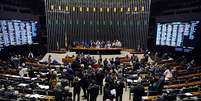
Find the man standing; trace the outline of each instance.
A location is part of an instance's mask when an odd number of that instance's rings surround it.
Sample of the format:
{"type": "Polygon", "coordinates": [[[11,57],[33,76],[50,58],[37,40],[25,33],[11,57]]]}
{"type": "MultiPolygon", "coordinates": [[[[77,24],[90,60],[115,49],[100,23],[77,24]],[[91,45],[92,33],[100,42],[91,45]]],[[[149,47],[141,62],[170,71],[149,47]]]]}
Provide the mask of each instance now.
{"type": "Polygon", "coordinates": [[[80,92],[81,88],[80,85],[80,81],[78,77],[75,77],[73,81],[73,85],[74,89],[73,90],[73,101],[75,101],[76,97],[77,94],[77,101],[80,101],[80,92]]]}
{"type": "Polygon", "coordinates": [[[93,82],[89,85],[88,90],[88,97],[87,101],[96,101],[97,97],[99,93],[99,86],[95,84],[97,83],[95,81],[91,81],[93,82]]]}
{"type": "Polygon", "coordinates": [[[84,75],[83,76],[80,81],[81,87],[83,90],[84,96],[83,94],[84,99],[87,99],[87,90],[90,83],[90,81],[86,72],[82,74],[84,75]]]}
{"type": "Polygon", "coordinates": [[[116,101],[122,101],[123,89],[125,86],[123,81],[122,80],[118,80],[117,82],[116,80],[116,101]]]}
{"type": "Polygon", "coordinates": [[[136,85],[138,86],[134,86],[133,91],[133,101],[142,101],[142,96],[144,95],[145,91],[144,87],[140,84],[136,85]]]}

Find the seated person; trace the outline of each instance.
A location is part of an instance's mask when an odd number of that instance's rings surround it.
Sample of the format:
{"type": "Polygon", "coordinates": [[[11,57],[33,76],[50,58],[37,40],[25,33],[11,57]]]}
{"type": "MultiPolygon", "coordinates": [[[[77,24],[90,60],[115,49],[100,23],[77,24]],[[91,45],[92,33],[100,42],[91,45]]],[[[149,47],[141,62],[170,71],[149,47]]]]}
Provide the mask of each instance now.
{"type": "Polygon", "coordinates": [[[101,41],[101,48],[104,48],[105,44],[105,41],[101,41]]]}
{"type": "Polygon", "coordinates": [[[19,72],[19,74],[22,78],[23,77],[28,75],[28,68],[21,68],[19,72]]]}
{"type": "Polygon", "coordinates": [[[112,43],[112,47],[115,48],[116,48],[117,45],[116,42],[117,41],[113,41],[112,43]]]}
{"type": "Polygon", "coordinates": [[[107,41],[106,46],[106,48],[111,48],[111,46],[112,46],[110,41],[107,41]]]}
{"type": "Polygon", "coordinates": [[[101,44],[99,40],[97,40],[96,43],[96,48],[100,48],[101,46],[101,44]]]}
{"type": "Polygon", "coordinates": [[[144,96],[145,92],[145,91],[144,87],[140,84],[138,84],[138,85],[133,87],[133,92],[132,90],[133,94],[133,101],[142,101],[142,96],[144,96]]]}
{"type": "Polygon", "coordinates": [[[116,42],[116,46],[117,48],[121,48],[122,47],[122,43],[118,40],[116,42]]]}

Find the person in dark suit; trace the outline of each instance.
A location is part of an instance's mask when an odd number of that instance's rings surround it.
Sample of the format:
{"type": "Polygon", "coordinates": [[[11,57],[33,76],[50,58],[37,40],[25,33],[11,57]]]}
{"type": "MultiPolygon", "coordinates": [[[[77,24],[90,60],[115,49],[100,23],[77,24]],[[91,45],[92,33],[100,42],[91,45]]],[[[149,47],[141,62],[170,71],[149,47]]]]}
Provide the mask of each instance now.
{"type": "Polygon", "coordinates": [[[97,85],[98,85],[100,90],[100,94],[102,94],[102,89],[104,76],[104,73],[102,69],[99,69],[97,73],[96,78],[97,85]]]}
{"type": "Polygon", "coordinates": [[[104,68],[104,70],[107,69],[108,61],[106,57],[103,62],[104,68]]]}
{"type": "Polygon", "coordinates": [[[87,73],[83,73],[83,76],[80,81],[81,87],[83,90],[84,96],[83,94],[84,99],[87,99],[87,88],[89,87],[90,81],[87,75],[87,73]]]}
{"type": "Polygon", "coordinates": [[[103,100],[104,101],[106,101],[108,99],[112,100],[112,96],[110,92],[110,84],[107,82],[104,87],[103,100]]]}
{"type": "Polygon", "coordinates": [[[123,89],[125,86],[123,81],[122,80],[118,80],[117,82],[116,80],[116,89],[115,87],[116,91],[116,101],[122,101],[123,89]]]}
{"type": "Polygon", "coordinates": [[[99,93],[99,87],[96,83],[95,81],[91,81],[93,82],[89,85],[88,90],[88,97],[87,101],[96,101],[97,97],[99,93]]]}
{"type": "Polygon", "coordinates": [[[36,76],[32,68],[31,66],[28,72],[29,77],[32,78],[36,77],[36,76]]]}
{"type": "Polygon", "coordinates": [[[75,77],[73,81],[73,88],[74,86],[73,91],[73,101],[75,101],[76,97],[77,94],[77,101],[80,101],[80,92],[81,88],[80,85],[80,81],[78,77],[75,77]]]}
{"type": "Polygon", "coordinates": [[[142,101],[142,97],[145,93],[145,91],[144,87],[140,84],[136,85],[138,86],[134,86],[133,91],[133,101],[142,101]]]}

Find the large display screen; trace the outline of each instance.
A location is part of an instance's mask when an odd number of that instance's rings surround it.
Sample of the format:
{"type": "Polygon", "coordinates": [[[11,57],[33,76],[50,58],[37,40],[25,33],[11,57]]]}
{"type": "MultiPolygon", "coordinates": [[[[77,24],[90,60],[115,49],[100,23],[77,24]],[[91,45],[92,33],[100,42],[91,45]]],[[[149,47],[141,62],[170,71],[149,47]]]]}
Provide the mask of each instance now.
{"type": "Polygon", "coordinates": [[[14,20],[0,20],[0,48],[1,48],[12,45],[20,45],[31,44],[29,45],[36,43],[37,43],[37,22],[35,21],[30,21],[14,20]]]}
{"type": "Polygon", "coordinates": [[[175,48],[176,52],[177,50],[184,51],[184,50],[189,52],[190,51],[195,47],[196,41],[196,37],[198,25],[201,22],[199,21],[192,21],[188,22],[181,22],[163,23],[157,23],[157,30],[156,41],[156,45],[163,46],[177,47],[175,48]],[[178,49],[179,48],[181,49],[178,49]]]}

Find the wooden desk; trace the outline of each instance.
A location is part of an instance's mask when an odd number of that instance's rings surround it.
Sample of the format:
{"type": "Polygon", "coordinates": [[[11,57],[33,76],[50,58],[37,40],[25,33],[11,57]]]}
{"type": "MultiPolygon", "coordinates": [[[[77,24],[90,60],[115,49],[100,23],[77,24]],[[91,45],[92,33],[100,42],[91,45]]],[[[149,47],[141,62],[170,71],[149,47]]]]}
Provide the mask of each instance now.
{"type": "Polygon", "coordinates": [[[201,92],[191,92],[191,93],[193,96],[198,95],[200,95],[201,93],[201,92]]]}
{"type": "MultiPolygon", "coordinates": [[[[178,84],[168,85],[164,85],[164,89],[170,89],[179,88],[191,86],[197,85],[201,85],[201,81],[197,81],[197,82],[186,83],[178,84]]],[[[143,88],[145,88],[146,91],[148,88],[147,86],[143,88]]]]}
{"type": "Polygon", "coordinates": [[[196,73],[198,74],[193,74],[182,76],[177,77],[177,79],[178,79],[191,78],[201,76],[201,73],[196,73]]]}
{"type": "Polygon", "coordinates": [[[180,84],[169,85],[165,85],[164,88],[168,89],[173,88],[180,88],[184,87],[197,85],[201,85],[201,81],[197,81],[197,82],[186,83],[180,84]]]}
{"type": "Polygon", "coordinates": [[[132,52],[130,53],[135,55],[136,54],[145,54],[142,52],[132,52]]]}
{"type": "Polygon", "coordinates": [[[69,50],[75,52],[78,54],[78,53],[91,54],[120,54],[123,49],[124,48],[73,48],[69,50]]]}
{"type": "Polygon", "coordinates": [[[51,100],[54,100],[55,98],[55,96],[46,96],[42,99],[49,100],[47,101],[51,100]]]}
{"type": "Polygon", "coordinates": [[[142,100],[149,100],[147,101],[152,100],[158,99],[157,98],[157,96],[144,96],[143,95],[142,100]]]}
{"type": "Polygon", "coordinates": [[[25,62],[25,64],[28,64],[33,66],[33,68],[43,68],[47,65],[35,63],[28,62],[25,62]]]}

